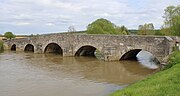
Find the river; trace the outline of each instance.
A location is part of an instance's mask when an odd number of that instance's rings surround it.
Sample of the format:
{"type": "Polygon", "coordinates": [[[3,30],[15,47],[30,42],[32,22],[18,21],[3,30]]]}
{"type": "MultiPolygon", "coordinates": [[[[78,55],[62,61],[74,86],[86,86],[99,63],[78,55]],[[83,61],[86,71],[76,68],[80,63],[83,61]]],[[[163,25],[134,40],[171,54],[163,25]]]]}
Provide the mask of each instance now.
{"type": "MultiPolygon", "coordinates": [[[[5,51],[2,53],[0,53],[0,96],[105,96],[110,93],[116,90],[121,89],[130,84],[142,79],[156,71],[152,69],[157,65],[151,64],[153,66],[150,70],[149,67],[143,65],[143,64],[136,61],[118,61],[106,62],[90,57],[63,57],[59,55],[53,54],[38,54],[21,52],[5,51]]],[[[140,60],[144,62],[143,59],[140,60]]],[[[146,65],[150,63],[146,63],[146,65]]],[[[145,56],[140,56],[143,57],[145,56]]]]}

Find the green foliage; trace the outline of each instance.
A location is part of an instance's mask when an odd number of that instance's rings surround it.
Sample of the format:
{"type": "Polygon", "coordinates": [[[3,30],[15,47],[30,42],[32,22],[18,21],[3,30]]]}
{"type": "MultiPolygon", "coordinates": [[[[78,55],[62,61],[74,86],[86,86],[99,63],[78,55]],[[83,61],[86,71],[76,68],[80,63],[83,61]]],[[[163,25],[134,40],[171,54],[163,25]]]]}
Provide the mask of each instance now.
{"type": "Polygon", "coordinates": [[[116,26],[115,29],[116,33],[122,35],[129,35],[129,33],[128,29],[124,26],[118,27],[120,26],[116,26]]]}
{"type": "Polygon", "coordinates": [[[137,34],[140,35],[154,35],[155,34],[154,27],[152,23],[146,24],[146,23],[143,25],[139,25],[138,31],[139,30],[137,34]]]}
{"type": "Polygon", "coordinates": [[[8,40],[9,39],[15,38],[15,35],[11,32],[7,32],[4,34],[4,38],[5,36],[8,40]]]}
{"type": "Polygon", "coordinates": [[[170,28],[164,28],[162,27],[160,31],[162,35],[169,36],[173,34],[170,32],[170,28]]]}
{"type": "Polygon", "coordinates": [[[171,53],[169,60],[169,64],[167,66],[166,65],[164,69],[166,69],[170,68],[175,65],[180,63],[180,51],[175,51],[172,55],[171,53]]]}
{"type": "Polygon", "coordinates": [[[154,35],[158,35],[161,36],[165,34],[161,34],[163,33],[159,30],[154,30],[154,35]]]}
{"type": "Polygon", "coordinates": [[[177,6],[169,6],[164,10],[165,12],[163,18],[165,18],[164,25],[162,29],[163,29],[162,32],[164,32],[169,31],[168,36],[169,34],[172,35],[180,36],[180,30],[179,32],[180,26],[180,6],[179,5],[177,6]]]}
{"type": "Polygon", "coordinates": [[[0,51],[4,50],[3,49],[3,43],[4,42],[0,41],[0,51]]]}
{"type": "Polygon", "coordinates": [[[180,87],[180,81],[179,83],[180,77],[180,52],[173,52],[175,53],[170,56],[170,65],[172,65],[170,69],[170,66],[169,69],[161,71],[147,78],[129,86],[126,88],[122,90],[116,91],[116,92],[111,94],[110,96],[180,96],[180,91],[179,93],[180,87]]]}
{"type": "Polygon", "coordinates": [[[105,19],[101,18],[102,19],[98,19],[87,26],[87,33],[90,34],[128,34],[126,33],[127,29],[128,28],[123,27],[125,26],[119,27],[109,21],[105,19]],[[120,29],[123,28],[125,29],[120,29]]]}
{"type": "Polygon", "coordinates": [[[105,19],[101,18],[102,19],[97,19],[97,20],[88,25],[87,29],[87,33],[90,34],[109,34],[107,33],[111,34],[115,33],[114,25],[115,27],[115,25],[109,21],[105,19]]]}

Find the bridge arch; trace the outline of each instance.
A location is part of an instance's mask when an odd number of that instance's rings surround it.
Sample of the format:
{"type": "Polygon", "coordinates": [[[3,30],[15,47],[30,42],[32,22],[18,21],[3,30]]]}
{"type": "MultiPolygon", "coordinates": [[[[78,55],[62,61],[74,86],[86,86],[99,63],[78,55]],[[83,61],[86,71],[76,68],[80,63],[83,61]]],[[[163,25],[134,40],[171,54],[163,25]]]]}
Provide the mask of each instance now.
{"type": "Polygon", "coordinates": [[[54,53],[63,55],[63,51],[61,47],[56,43],[49,43],[45,46],[44,51],[44,53],[54,53]]]}
{"type": "Polygon", "coordinates": [[[16,44],[14,44],[12,45],[10,50],[12,51],[16,51],[16,44]]]}
{"type": "Polygon", "coordinates": [[[95,54],[94,54],[96,50],[96,48],[92,46],[86,45],[87,46],[83,46],[76,51],[75,56],[88,56],[95,57],[95,54]]]}
{"type": "Polygon", "coordinates": [[[34,52],[34,45],[30,44],[27,44],[24,49],[25,52],[34,52]]]}
{"type": "Polygon", "coordinates": [[[136,57],[139,52],[143,50],[141,49],[132,49],[134,50],[130,50],[126,52],[123,54],[122,55],[120,59],[121,60],[137,60],[137,57],[136,57]]]}
{"type": "Polygon", "coordinates": [[[96,56],[100,54],[101,54],[101,50],[98,49],[97,46],[89,45],[83,45],[79,47],[78,47],[76,51],[75,52],[74,56],[86,56],[99,58],[101,56],[96,56]]]}
{"type": "MultiPolygon", "coordinates": [[[[143,49],[133,49],[126,52],[124,54],[123,53],[121,57],[120,60],[138,60],[139,58],[142,58],[142,56],[144,56],[144,55],[142,55],[143,53],[139,54],[142,51],[146,52],[146,55],[151,55],[151,57],[149,57],[149,58],[151,62],[156,62],[158,64],[160,63],[160,59],[159,58],[157,58],[157,56],[151,52],[143,49]],[[142,56],[138,56],[138,55],[142,55],[142,56]],[[148,54],[147,54],[148,53],[148,54]],[[137,57],[138,57],[138,58],[137,57]]],[[[143,58],[144,58],[144,57],[143,58]]]]}

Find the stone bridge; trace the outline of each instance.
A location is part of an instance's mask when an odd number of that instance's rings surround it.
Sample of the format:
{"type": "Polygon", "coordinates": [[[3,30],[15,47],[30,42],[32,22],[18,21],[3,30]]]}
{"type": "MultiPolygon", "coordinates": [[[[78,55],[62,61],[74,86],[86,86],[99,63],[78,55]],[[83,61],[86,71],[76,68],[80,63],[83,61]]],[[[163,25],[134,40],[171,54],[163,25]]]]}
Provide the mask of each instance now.
{"type": "Polygon", "coordinates": [[[54,53],[58,53],[64,56],[95,56],[94,54],[97,52],[101,54],[102,58],[106,61],[118,60],[125,59],[132,59],[136,58],[136,56],[142,49],[151,53],[161,62],[162,62],[163,58],[167,56],[172,52],[173,48],[176,44],[176,42],[172,37],[162,36],[135,36],[137,35],[131,36],[107,35],[96,35],[76,34],[64,34],[58,33],[56,34],[48,34],[32,37],[20,39],[15,39],[9,40],[4,42],[5,48],[5,49],[9,49],[19,51],[28,51],[36,53],[50,53],[50,52],[54,53]]]}

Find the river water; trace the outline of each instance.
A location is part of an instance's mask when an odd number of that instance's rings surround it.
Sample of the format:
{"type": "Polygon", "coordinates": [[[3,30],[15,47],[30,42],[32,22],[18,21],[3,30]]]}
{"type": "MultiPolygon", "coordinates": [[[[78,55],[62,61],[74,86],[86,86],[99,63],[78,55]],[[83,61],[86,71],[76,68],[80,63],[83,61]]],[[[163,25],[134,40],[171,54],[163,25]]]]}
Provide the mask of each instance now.
{"type": "MultiPolygon", "coordinates": [[[[147,67],[136,61],[120,61],[106,62],[90,57],[63,57],[59,55],[53,54],[39,54],[19,52],[6,51],[0,54],[0,96],[105,96],[110,93],[116,90],[121,89],[129,84],[133,83],[144,78],[149,75],[153,73],[155,70],[147,68],[147,67]]],[[[156,65],[150,64],[154,66],[156,65]]]]}

